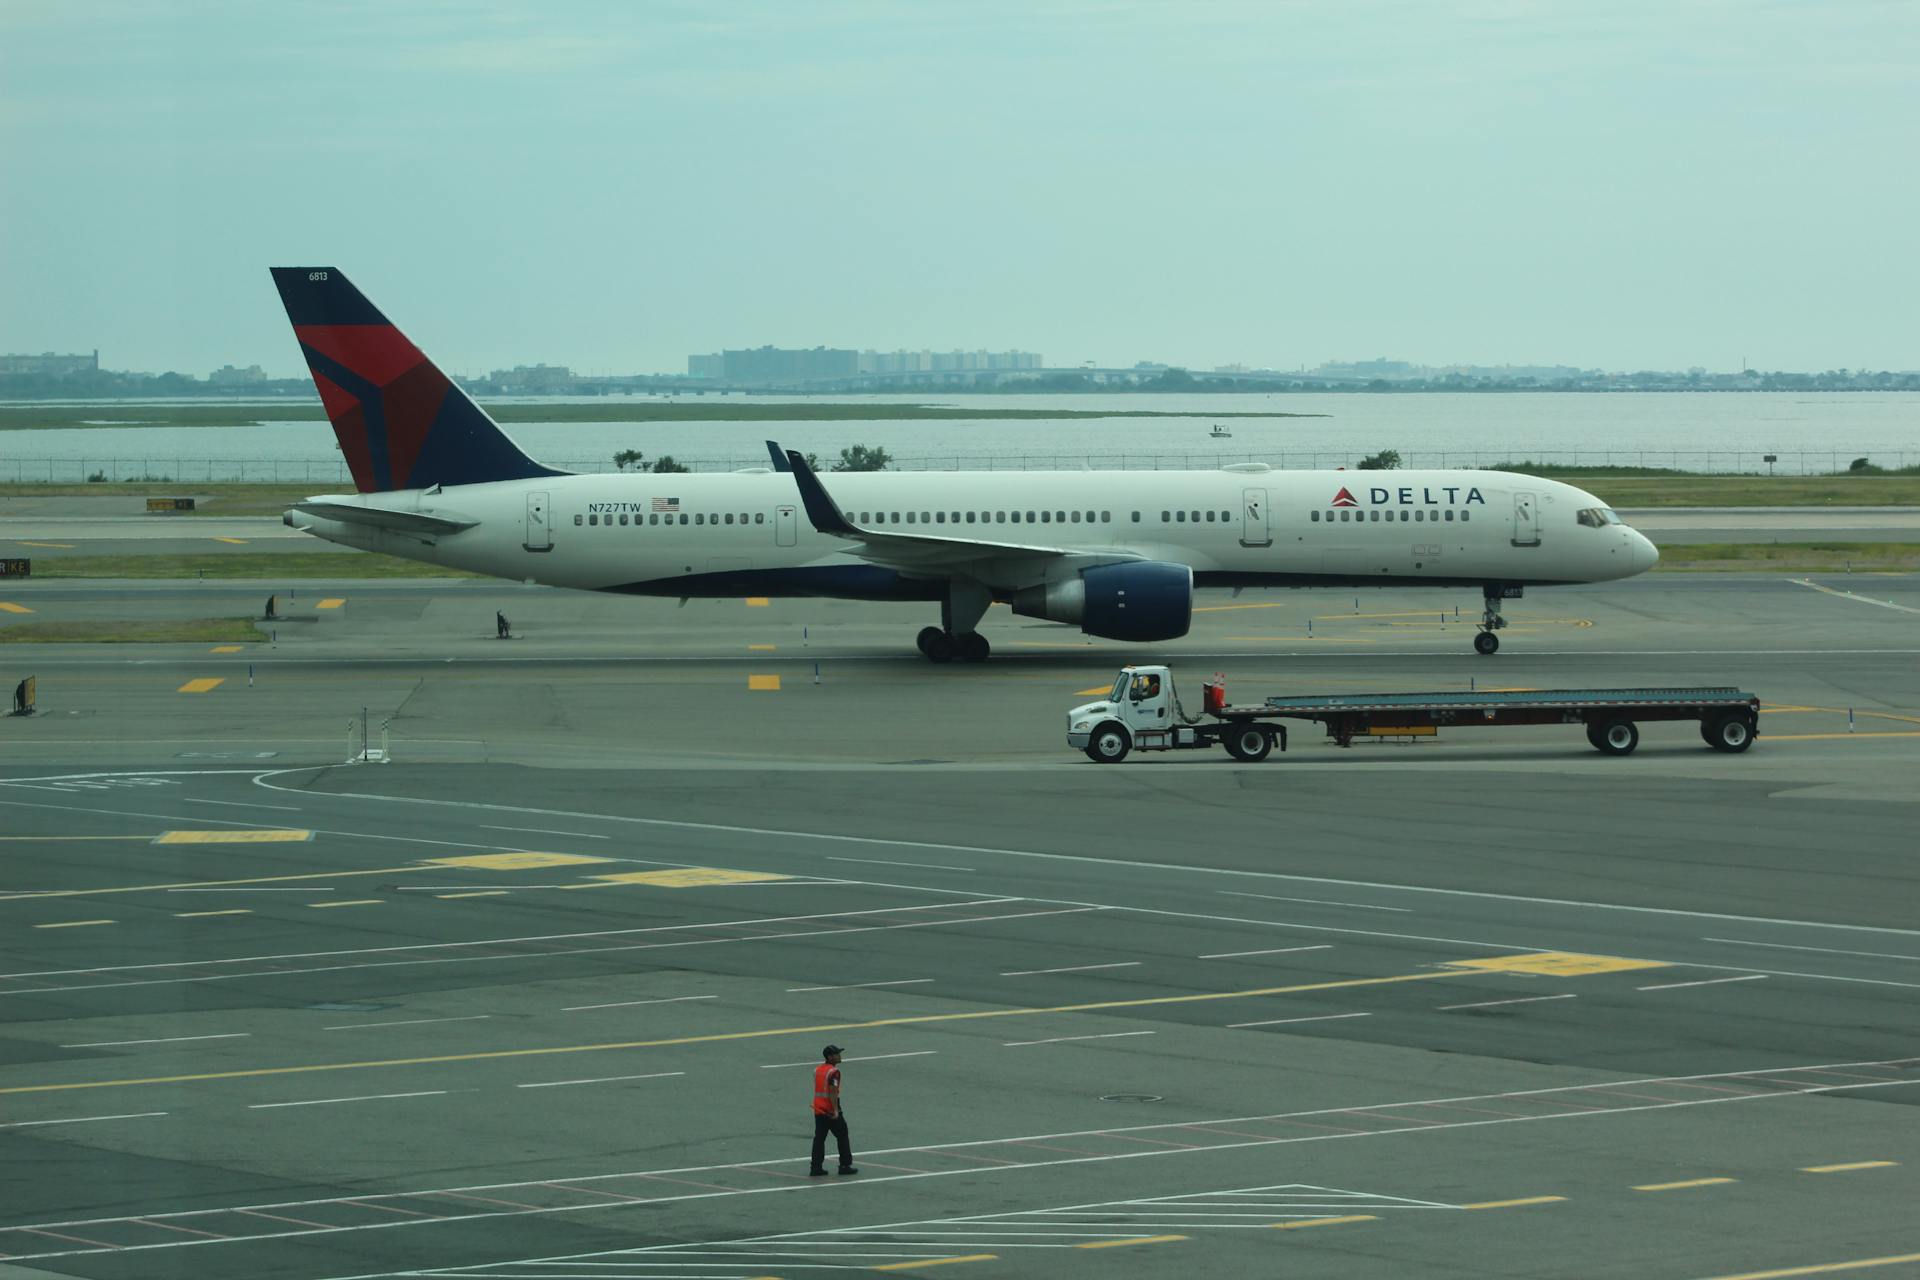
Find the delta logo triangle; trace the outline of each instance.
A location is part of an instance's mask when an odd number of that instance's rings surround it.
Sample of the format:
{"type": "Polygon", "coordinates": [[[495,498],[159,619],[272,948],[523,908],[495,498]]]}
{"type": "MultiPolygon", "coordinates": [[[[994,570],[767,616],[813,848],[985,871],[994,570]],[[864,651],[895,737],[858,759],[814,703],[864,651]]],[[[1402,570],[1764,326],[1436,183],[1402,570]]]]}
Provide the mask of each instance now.
{"type": "Polygon", "coordinates": [[[1336,508],[1352,508],[1360,506],[1346,487],[1342,487],[1333,499],[1331,505],[1336,508]]]}

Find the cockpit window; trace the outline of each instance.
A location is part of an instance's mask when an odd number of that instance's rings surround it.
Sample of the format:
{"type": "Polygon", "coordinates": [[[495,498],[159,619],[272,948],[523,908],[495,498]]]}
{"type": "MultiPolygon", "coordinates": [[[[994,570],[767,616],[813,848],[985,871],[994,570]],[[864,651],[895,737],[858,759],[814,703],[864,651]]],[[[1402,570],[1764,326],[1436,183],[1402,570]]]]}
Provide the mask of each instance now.
{"type": "Polygon", "coordinates": [[[1624,523],[1615,511],[1608,508],[1592,508],[1579,511],[1576,518],[1579,524],[1590,527],[1601,528],[1611,525],[1619,525],[1624,523]]]}

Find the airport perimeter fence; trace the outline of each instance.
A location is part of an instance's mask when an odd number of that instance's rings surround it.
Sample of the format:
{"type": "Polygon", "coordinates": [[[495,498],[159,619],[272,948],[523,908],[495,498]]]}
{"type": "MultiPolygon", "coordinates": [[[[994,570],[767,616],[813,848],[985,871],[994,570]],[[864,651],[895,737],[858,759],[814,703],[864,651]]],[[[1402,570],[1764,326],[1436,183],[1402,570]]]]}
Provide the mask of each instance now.
{"type": "MultiPolygon", "coordinates": [[[[1849,450],[1779,452],[1655,450],[1578,451],[1574,450],[1403,450],[1402,468],[1469,469],[1501,466],[1582,469],[1645,468],[1704,474],[1813,475],[1846,472],[1854,459],[1865,457],[1875,466],[1891,469],[1920,465],[1920,451],[1849,450]]],[[[349,471],[341,458],[15,458],[0,458],[0,482],[27,483],[137,482],[341,485],[350,482],[349,471]]],[[[1357,458],[1349,453],[1319,450],[1248,453],[1219,452],[991,455],[950,454],[894,457],[889,468],[898,471],[1208,470],[1236,464],[1264,463],[1277,469],[1308,470],[1356,469],[1357,458]]],[[[748,456],[677,460],[694,472],[712,473],[766,468],[767,458],[748,456]]],[[[542,460],[562,470],[586,473],[616,473],[611,458],[542,460]]],[[[822,456],[823,468],[834,460],[822,456]]]]}

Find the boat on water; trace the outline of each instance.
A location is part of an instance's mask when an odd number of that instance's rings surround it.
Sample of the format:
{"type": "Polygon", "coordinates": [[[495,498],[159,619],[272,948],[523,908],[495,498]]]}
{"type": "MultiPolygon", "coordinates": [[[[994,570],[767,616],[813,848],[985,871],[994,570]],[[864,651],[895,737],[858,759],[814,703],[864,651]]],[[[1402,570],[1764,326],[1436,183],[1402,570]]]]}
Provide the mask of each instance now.
{"type": "Polygon", "coordinates": [[[1210,438],[1215,439],[1229,439],[1232,435],[1231,431],[1222,425],[1217,424],[1212,427],[1210,434],[1210,438]]]}

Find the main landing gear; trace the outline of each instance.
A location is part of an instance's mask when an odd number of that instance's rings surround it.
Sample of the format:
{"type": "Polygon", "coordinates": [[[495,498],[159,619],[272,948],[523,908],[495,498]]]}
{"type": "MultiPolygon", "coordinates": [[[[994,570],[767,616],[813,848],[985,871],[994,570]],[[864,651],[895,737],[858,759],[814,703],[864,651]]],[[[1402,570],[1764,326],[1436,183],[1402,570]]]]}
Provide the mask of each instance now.
{"type": "Polygon", "coordinates": [[[991,645],[975,628],[993,600],[988,587],[971,580],[956,579],[950,582],[947,600],[942,602],[942,625],[925,627],[918,634],[916,643],[921,653],[931,661],[943,664],[957,660],[969,663],[983,663],[990,657],[991,645]]]}
{"type": "Polygon", "coordinates": [[[1522,596],[1524,588],[1516,586],[1503,586],[1488,584],[1483,587],[1483,612],[1480,628],[1473,641],[1475,651],[1482,655],[1492,655],[1498,651],[1500,642],[1497,632],[1509,624],[1500,611],[1500,600],[1507,598],[1518,598],[1522,596]]]}

